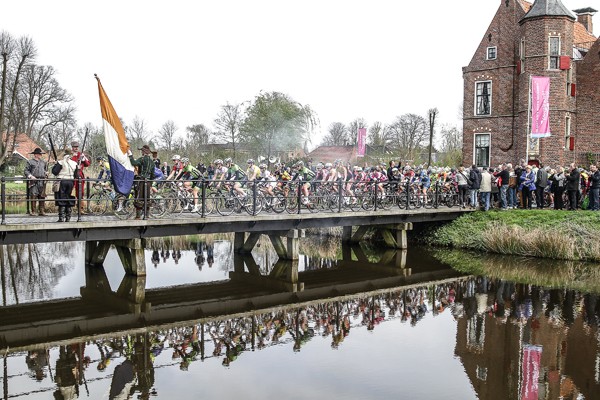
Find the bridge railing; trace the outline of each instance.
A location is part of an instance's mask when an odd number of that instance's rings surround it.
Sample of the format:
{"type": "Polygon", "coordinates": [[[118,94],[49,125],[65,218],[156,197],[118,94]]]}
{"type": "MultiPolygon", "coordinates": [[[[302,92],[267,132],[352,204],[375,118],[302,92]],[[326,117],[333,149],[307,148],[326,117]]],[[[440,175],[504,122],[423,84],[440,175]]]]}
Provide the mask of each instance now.
{"type": "MultiPolygon", "coordinates": [[[[242,213],[253,215],[264,214],[336,213],[358,211],[376,212],[397,209],[407,210],[425,208],[453,207],[458,204],[458,196],[453,184],[442,185],[438,182],[425,189],[418,183],[406,181],[364,181],[348,180],[325,181],[313,180],[309,182],[286,180],[233,181],[215,180],[162,180],[158,181],[136,180],[130,193],[126,194],[116,193],[108,181],[86,178],[71,182],[66,188],[74,188],[70,193],[62,193],[63,197],[70,196],[73,220],[81,221],[81,217],[114,216],[120,219],[141,218],[163,218],[224,216],[242,213]]],[[[55,214],[59,210],[56,204],[61,181],[54,178],[30,180],[31,179],[2,177],[0,191],[0,205],[2,209],[2,225],[9,217],[17,222],[33,222],[29,216],[55,214]]]]}

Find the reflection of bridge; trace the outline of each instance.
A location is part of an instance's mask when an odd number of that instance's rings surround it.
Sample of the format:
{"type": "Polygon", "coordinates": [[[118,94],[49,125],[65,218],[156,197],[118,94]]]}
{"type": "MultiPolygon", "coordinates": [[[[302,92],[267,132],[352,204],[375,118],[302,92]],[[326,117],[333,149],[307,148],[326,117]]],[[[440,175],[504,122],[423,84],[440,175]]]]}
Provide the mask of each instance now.
{"type": "Polygon", "coordinates": [[[54,217],[40,217],[20,218],[0,226],[0,244],[7,244],[53,242],[118,240],[200,234],[236,232],[255,232],[284,231],[298,229],[346,226],[377,226],[404,223],[438,222],[451,221],[466,211],[457,208],[402,210],[397,208],[390,210],[332,213],[322,214],[288,214],[220,217],[216,218],[202,218],[198,216],[182,216],[176,219],[126,220],[122,221],[107,217],[97,217],[85,216],[83,222],[53,223],[54,217]]]}
{"type": "MultiPolygon", "coordinates": [[[[450,268],[440,268],[438,262],[424,263],[421,254],[415,254],[415,262],[419,258],[420,267],[407,268],[407,250],[388,250],[377,263],[368,262],[360,247],[345,247],[343,252],[344,256],[336,268],[298,272],[298,261],[280,259],[268,276],[261,275],[251,255],[236,255],[229,281],[185,285],[145,290],[145,276],[135,276],[125,275],[118,289],[112,290],[103,268],[86,267],[86,285],[81,287],[81,298],[36,302],[0,308],[0,347],[14,349],[32,347],[40,344],[166,324],[180,324],[212,317],[254,312],[275,307],[296,306],[325,299],[337,299],[363,292],[373,292],[397,288],[438,284],[461,275],[450,268]]],[[[408,256],[408,265],[414,265],[408,256]]]]}

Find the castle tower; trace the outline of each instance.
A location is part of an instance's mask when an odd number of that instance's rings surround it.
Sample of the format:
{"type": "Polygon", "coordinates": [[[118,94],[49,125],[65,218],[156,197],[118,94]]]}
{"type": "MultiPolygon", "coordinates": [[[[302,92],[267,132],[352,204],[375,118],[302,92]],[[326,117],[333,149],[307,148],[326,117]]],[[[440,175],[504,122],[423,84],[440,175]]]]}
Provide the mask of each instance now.
{"type": "Polygon", "coordinates": [[[519,35],[517,69],[518,81],[518,111],[516,128],[518,140],[517,157],[531,163],[556,164],[564,164],[575,161],[572,149],[575,131],[570,128],[576,126],[576,107],[574,78],[576,75],[572,61],[574,38],[574,22],[577,18],[558,0],[536,0],[529,10],[519,22],[519,35]],[[550,129],[552,136],[540,139],[530,139],[531,124],[530,113],[530,81],[532,76],[541,76],[550,78],[550,94],[549,99],[550,129]]]}

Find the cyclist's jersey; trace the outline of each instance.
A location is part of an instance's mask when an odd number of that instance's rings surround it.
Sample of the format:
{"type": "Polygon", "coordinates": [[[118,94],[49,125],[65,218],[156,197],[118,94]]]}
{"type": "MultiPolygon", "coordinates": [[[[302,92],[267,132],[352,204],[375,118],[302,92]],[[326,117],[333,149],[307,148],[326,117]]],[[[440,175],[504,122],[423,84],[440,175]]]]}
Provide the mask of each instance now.
{"type": "Polygon", "coordinates": [[[111,179],[111,175],[110,164],[106,161],[104,161],[101,166],[101,170],[100,171],[97,179],[100,180],[105,176],[105,179],[109,180],[111,179]]]}
{"type": "Polygon", "coordinates": [[[241,170],[237,164],[232,163],[230,167],[228,168],[227,179],[230,180],[241,180],[245,179],[245,172],[241,170]]]}
{"type": "Polygon", "coordinates": [[[372,180],[376,180],[380,182],[388,181],[387,180],[387,175],[382,173],[378,171],[374,171],[373,173],[372,171],[370,176],[372,180]]]}
{"type": "Polygon", "coordinates": [[[266,170],[265,169],[264,174],[261,170],[261,178],[266,181],[276,181],[276,177],[270,171],[266,170]]]}
{"type": "Polygon", "coordinates": [[[202,177],[202,173],[196,168],[191,165],[188,165],[184,167],[182,173],[183,171],[182,179],[190,180],[189,179],[197,180],[202,177]]]}
{"type": "Polygon", "coordinates": [[[172,173],[174,170],[175,174],[180,173],[183,168],[183,163],[182,165],[181,161],[175,161],[171,169],[172,173]]]}
{"type": "Polygon", "coordinates": [[[299,169],[294,179],[297,179],[298,176],[302,177],[303,182],[304,181],[309,182],[315,177],[315,173],[307,167],[302,167],[304,168],[299,169]]]}
{"type": "Polygon", "coordinates": [[[254,172],[254,179],[259,179],[261,176],[261,172],[259,167],[255,165],[251,165],[246,171],[246,175],[247,177],[251,177],[253,174],[254,172]]]}
{"type": "Polygon", "coordinates": [[[214,180],[222,180],[226,179],[227,173],[228,173],[228,169],[224,166],[220,166],[222,167],[215,167],[214,170],[214,180]]]}
{"type": "Polygon", "coordinates": [[[283,170],[277,170],[276,172],[275,170],[275,175],[279,180],[286,181],[290,180],[291,178],[290,174],[287,171],[283,170]]]}

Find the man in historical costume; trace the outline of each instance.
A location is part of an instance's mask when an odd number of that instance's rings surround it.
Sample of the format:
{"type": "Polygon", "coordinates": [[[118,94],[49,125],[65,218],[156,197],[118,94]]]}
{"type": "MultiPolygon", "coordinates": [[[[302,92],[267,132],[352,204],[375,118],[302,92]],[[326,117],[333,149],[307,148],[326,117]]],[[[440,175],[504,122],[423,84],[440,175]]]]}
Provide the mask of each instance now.
{"type": "Polygon", "coordinates": [[[144,202],[145,197],[150,197],[152,182],[154,171],[154,163],[150,155],[151,151],[149,145],[145,145],[140,148],[142,156],[136,160],[129,149],[128,152],[132,166],[137,167],[138,172],[136,178],[137,179],[134,183],[134,188],[135,200],[134,204],[136,209],[136,214],[135,219],[141,219],[144,211],[148,215],[148,201],[144,202]],[[144,204],[146,204],[146,210],[144,210],[144,204]]]}
{"type": "Polygon", "coordinates": [[[71,218],[71,210],[75,203],[75,198],[71,195],[74,185],[74,175],[77,165],[72,159],[71,153],[70,149],[66,149],[63,159],[58,161],[52,168],[52,173],[60,180],[59,184],[54,193],[57,207],[58,205],[58,214],[59,218],[57,222],[69,222],[71,218]]]}
{"type": "Polygon", "coordinates": [[[32,153],[33,157],[32,159],[28,160],[24,171],[24,175],[28,180],[28,190],[30,205],[29,215],[36,215],[36,202],[39,203],[37,210],[40,216],[45,216],[44,202],[46,195],[47,162],[41,158],[44,153],[38,146],[32,153]]]}
{"type": "Polygon", "coordinates": [[[85,182],[84,181],[85,177],[84,170],[85,167],[89,167],[91,165],[91,161],[87,157],[80,149],[79,142],[73,141],[71,144],[72,151],[71,160],[77,164],[77,176],[78,180],[76,186],[76,195],[77,199],[81,199],[79,205],[79,209],[82,214],[84,214],[85,207],[86,203],[84,193],[85,182]]]}

